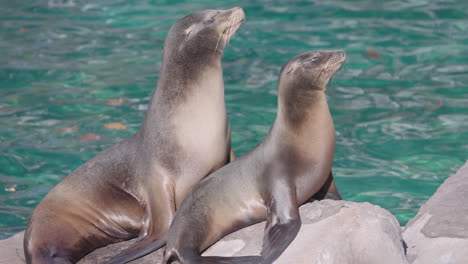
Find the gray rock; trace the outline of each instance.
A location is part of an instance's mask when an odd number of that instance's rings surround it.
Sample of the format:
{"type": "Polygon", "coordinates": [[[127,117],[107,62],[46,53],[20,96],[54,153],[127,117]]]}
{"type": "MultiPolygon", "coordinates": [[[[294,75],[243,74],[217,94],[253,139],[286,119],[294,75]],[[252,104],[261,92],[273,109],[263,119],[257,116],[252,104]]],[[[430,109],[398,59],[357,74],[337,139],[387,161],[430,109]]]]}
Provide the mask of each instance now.
{"type": "MultiPolygon", "coordinates": [[[[25,261],[23,247],[23,242],[24,232],[20,232],[10,238],[4,240],[0,240],[0,264],[25,264],[25,261]]],[[[119,252],[127,247],[133,243],[135,239],[127,241],[110,245],[106,247],[97,249],[78,262],[78,264],[97,264],[101,262],[108,257],[115,255],[119,252]]],[[[130,262],[130,263],[135,264],[148,264],[161,263],[162,259],[163,250],[161,249],[153,253],[137,260],[130,262]]]]}
{"type": "Polygon", "coordinates": [[[0,264],[25,264],[23,250],[23,240],[24,232],[21,232],[9,238],[4,240],[0,240],[0,264]]]}
{"type": "MultiPolygon", "coordinates": [[[[344,264],[348,263],[371,264],[378,263],[385,264],[406,263],[399,224],[392,214],[380,207],[366,203],[357,203],[346,201],[323,200],[304,205],[300,210],[303,224],[297,237],[279,259],[275,263],[279,264],[288,263],[312,263],[331,264],[337,263],[344,264]]],[[[264,223],[259,223],[229,235],[208,249],[203,255],[238,256],[259,254],[262,243],[264,223]]],[[[18,264],[24,264],[24,259],[22,245],[22,232],[9,239],[0,241],[0,249],[1,263],[18,264]]],[[[127,241],[95,250],[78,263],[83,264],[98,263],[104,258],[115,254],[128,245],[133,241],[127,241]]],[[[163,249],[131,263],[139,264],[161,263],[163,249]]]]}
{"type": "Polygon", "coordinates": [[[468,161],[455,175],[449,178],[440,186],[436,192],[420,209],[415,217],[409,221],[404,230],[403,236],[408,246],[408,259],[411,263],[418,264],[422,263],[427,264],[445,264],[468,263],[468,161]]]}
{"type": "MultiPolygon", "coordinates": [[[[323,200],[302,206],[301,211],[302,226],[298,235],[288,248],[275,263],[277,264],[302,263],[340,264],[347,263],[372,264],[379,263],[386,264],[406,263],[399,223],[389,212],[378,206],[367,203],[357,203],[346,201],[323,200]]],[[[224,238],[206,251],[204,255],[237,256],[259,254],[262,243],[264,222],[256,225],[243,229],[224,238]]]]}

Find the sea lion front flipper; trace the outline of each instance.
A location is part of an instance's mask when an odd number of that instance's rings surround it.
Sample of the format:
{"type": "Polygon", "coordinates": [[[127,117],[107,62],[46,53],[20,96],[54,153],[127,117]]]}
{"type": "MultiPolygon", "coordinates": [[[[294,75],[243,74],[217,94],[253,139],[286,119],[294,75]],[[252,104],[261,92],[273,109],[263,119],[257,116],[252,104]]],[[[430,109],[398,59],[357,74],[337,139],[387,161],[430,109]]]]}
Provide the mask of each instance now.
{"type": "Polygon", "coordinates": [[[258,256],[251,256],[229,257],[219,257],[215,256],[211,257],[212,256],[208,257],[201,257],[195,260],[191,261],[187,261],[188,264],[194,263],[199,264],[256,264],[260,263],[262,257],[258,256]]]}
{"type": "Polygon", "coordinates": [[[301,221],[298,208],[296,202],[296,195],[291,191],[292,187],[286,187],[284,191],[289,192],[286,194],[277,190],[271,204],[270,211],[268,215],[264,233],[263,246],[260,254],[263,260],[259,263],[266,264],[273,263],[284,251],[295,238],[301,226],[301,221]]]}
{"type": "Polygon", "coordinates": [[[159,185],[157,185],[151,188],[152,193],[159,195],[153,195],[151,200],[146,206],[146,217],[144,222],[148,223],[147,227],[142,232],[134,244],[104,262],[106,264],[119,264],[126,263],[146,255],[164,246],[167,239],[167,232],[175,213],[175,205],[170,201],[174,200],[170,197],[174,197],[173,188],[165,188],[159,185]]]}

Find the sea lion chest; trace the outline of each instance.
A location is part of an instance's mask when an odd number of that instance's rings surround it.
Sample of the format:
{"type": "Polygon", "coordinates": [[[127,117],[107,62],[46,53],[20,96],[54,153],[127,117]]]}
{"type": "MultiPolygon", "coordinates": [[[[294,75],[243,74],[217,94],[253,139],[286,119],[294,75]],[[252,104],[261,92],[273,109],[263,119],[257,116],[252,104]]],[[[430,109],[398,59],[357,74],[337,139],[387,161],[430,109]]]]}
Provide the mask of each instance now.
{"type": "Polygon", "coordinates": [[[186,153],[185,164],[176,179],[177,204],[179,204],[185,195],[191,188],[194,183],[199,181],[204,177],[215,170],[225,165],[229,154],[230,134],[224,99],[224,90],[220,86],[222,87],[222,77],[215,74],[209,76],[204,76],[203,84],[207,86],[202,89],[213,87],[209,93],[199,93],[195,92],[187,94],[185,103],[181,104],[177,109],[176,115],[174,119],[175,130],[173,132],[177,140],[179,147],[186,153]]]}

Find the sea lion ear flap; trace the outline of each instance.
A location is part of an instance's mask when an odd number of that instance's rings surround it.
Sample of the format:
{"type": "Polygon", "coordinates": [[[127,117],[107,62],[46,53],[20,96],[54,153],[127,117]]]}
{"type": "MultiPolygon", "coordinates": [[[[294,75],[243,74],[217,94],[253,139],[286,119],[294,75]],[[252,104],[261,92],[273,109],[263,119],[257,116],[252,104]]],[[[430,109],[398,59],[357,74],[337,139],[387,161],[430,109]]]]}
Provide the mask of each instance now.
{"type": "Polygon", "coordinates": [[[184,32],[185,34],[185,39],[181,41],[181,44],[179,44],[179,51],[181,51],[187,42],[192,38],[195,33],[196,35],[196,30],[195,25],[192,25],[187,28],[186,28],[184,32]]]}
{"type": "Polygon", "coordinates": [[[184,33],[185,31],[186,37],[186,38],[190,37],[191,34],[193,29],[194,25],[189,26],[187,29],[185,29],[184,33]]]}
{"type": "Polygon", "coordinates": [[[294,70],[295,68],[292,66],[290,66],[287,71],[286,74],[288,74],[294,70]]]}

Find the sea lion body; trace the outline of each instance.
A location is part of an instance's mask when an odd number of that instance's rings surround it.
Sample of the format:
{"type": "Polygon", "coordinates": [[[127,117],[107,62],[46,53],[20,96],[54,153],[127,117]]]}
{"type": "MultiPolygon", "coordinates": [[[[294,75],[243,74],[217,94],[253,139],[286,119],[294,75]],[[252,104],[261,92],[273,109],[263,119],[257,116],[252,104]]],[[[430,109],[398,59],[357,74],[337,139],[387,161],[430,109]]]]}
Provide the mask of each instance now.
{"type": "Polygon", "coordinates": [[[342,51],[315,51],[296,56],[283,66],[280,75],[277,117],[270,131],[264,140],[252,150],[204,179],[192,189],[179,208],[169,230],[164,263],[171,263],[176,260],[184,264],[193,263],[271,263],[279,257],[296,235],[301,225],[298,207],[319,191],[330,178],[335,144],[335,133],[332,119],[325,96],[325,87],[332,75],[343,63],[345,56],[342,51]],[[268,221],[265,228],[264,243],[260,256],[230,257],[201,257],[202,251],[224,236],[236,230],[264,220],[268,221]]]}
{"type": "Polygon", "coordinates": [[[177,208],[194,184],[210,173],[225,165],[230,158],[230,130],[225,108],[221,58],[225,46],[244,19],[244,13],[239,7],[224,11],[209,10],[188,15],[173,25],[166,38],[163,63],[156,90],[152,97],[140,131],[98,155],[77,169],[51,190],[33,212],[24,239],[26,262],[34,264],[53,263],[74,263],[94,249],[113,243],[138,237],[137,243],[110,259],[107,263],[124,263],[153,251],[164,245],[167,231],[177,208]]]}

